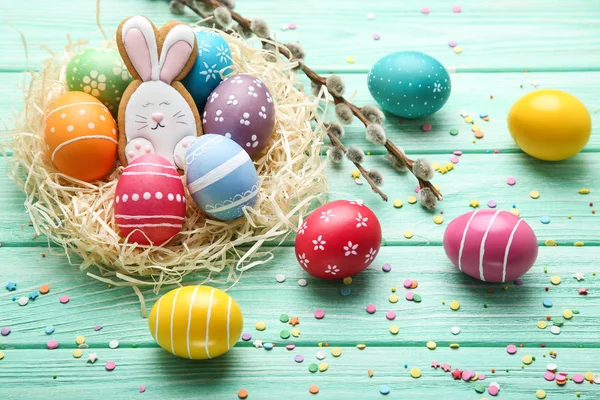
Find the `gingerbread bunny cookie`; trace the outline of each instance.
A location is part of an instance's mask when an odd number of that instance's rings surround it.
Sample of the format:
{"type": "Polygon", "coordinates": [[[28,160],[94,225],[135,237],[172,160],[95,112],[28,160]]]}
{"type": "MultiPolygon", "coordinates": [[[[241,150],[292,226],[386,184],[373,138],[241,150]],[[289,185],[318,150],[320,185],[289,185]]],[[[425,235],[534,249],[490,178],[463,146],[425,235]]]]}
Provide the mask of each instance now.
{"type": "Polygon", "coordinates": [[[119,140],[118,153],[121,164],[126,166],[137,157],[149,153],[157,154],[165,158],[180,170],[184,169],[186,151],[195,137],[203,134],[198,111],[192,98],[179,80],[185,77],[194,64],[197,54],[196,36],[190,26],[177,22],[169,22],[158,29],[144,16],[135,16],[125,20],[119,25],[116,38],[119,51],[129,71],[135,80],[128,86],[123,95],[118,111],[119,140]]]}

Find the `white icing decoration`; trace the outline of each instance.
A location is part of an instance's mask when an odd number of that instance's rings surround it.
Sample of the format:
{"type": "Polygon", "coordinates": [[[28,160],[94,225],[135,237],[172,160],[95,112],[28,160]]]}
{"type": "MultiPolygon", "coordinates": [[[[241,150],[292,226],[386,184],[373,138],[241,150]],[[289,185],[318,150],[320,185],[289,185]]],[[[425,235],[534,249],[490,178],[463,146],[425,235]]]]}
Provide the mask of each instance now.
{"type": "Polygon", "coordinates": [[[156,192],[155,195],[156,199],[161,200],[163,198],[163,194],[160,192],[156,192]]]}
{"type": "Polygon", "coordinates": [[[170,193],[169,193],[167,197],[169,201],[173,201],[174,199],[174,195],[170,193]]]}
{"type": "Polygon", "coordinates": [[[134,193],[131,198],[132,198],[133,201],[138,201],[139,199],[139,195],[136,193],[134,193]]]}
{"type": "Polygon", "coordinates": [[[151,198],[151,194],[149,192],[145,192],[143,195],[143,197],[145,200],[149,200],[151,198]]]}
{"type": "Polygon", "coordinates": [[[207,212],[215,213],[225,211],[238,206],[245,203],[253,198],[258,195],[259,189],[258,185],[254,185],[251,189],[238,194],[227,200],[217,203],[210,205],[206,205],[205,208],[207,212]]]}

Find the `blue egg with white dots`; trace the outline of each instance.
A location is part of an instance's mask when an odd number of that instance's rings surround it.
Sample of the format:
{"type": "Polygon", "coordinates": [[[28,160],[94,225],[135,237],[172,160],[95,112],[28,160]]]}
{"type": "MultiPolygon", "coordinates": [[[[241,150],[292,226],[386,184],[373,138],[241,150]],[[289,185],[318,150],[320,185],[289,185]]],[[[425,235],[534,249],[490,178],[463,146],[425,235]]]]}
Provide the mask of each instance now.
{"type": "Polygon", "coordinates": [[[206,134],[196,138],[186,153],[186,183],[189,191],[195,202],[209,217],[220,220],[234,220],[244,215],[243,208],[254,205],[258,197],[259,188],[257,172],[249,155],[240,145],[225,136],[213,134],[206,134]]]}
{"type": "Polygon", "coordinates": [[[192,68],[181,82],[191,95],[201,114],[209,96],[222,80],[221,76],[221,72],[226,76],[231,70],[232,60],[230,47],[223,37],[215,31],[198,28],[195,32],[198,49],[198,55],[192,68]]]}
{"type": "Polygon", "coordinates": [[[376,62],[371,69],[368,76],[368,87],[372,96],[383,109],[400,117],[412,119],[426,117],[440,110],[449,98],[451,90],[451,81],[448,72],[440,62],[427,54],[415,51],[400,51],[385,56],[376,62]]]}

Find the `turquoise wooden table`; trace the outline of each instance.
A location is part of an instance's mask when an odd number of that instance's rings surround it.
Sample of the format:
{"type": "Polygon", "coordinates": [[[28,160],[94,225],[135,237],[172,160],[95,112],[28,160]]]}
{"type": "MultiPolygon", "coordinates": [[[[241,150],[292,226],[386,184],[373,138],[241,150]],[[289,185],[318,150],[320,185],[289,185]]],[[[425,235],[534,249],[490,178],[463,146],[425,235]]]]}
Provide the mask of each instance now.
{"type": "MultiPolygon", "coordinates": [[[[357,105],[373,102],[366,87],[366,75],[374,60],[394,50],[421,50],[437,58],[451,71],[453,92],[446,106],[434,116],[418,121],[386,120],[387,135],[414,157],[422,155],[434,162],[446,163],[454,150],[464,152],[454,171],[433,178],[446,196],[433,213],[406,202],[416,183],[413,177],[395,173],[382,158],[382,150],[365,141],[362,127],[354,123],[347,131],[346,145],[356,144],[371,153],[364,165],[381,169],[387,178],[383,188],[392,200],[404,200],[402,209],[383,202],[365,185],[357,186],[351,177],[352,165],[327,166],[331,199],[360,198],[379,215],[386,244],[371,267],[353,279],[350,295],[341,296],[342,283],[311,279],[296,263],[292,241],[274,250],[275,258],[267,265],[251,270],[230,292],[242,309],[251,341],[241,341],[228,355],[203,363],[174,358],[155,344],[140,313],[138,298],[129,288],[111,288],[84,275],[42,237],[35,237],[23,207],[24,197],[4,173],[0,177],[0,326],[12,329],[0,341],[0,399],[177,398],[232,399],[245,387],[251,399],[310,398],[309,386],[319,386],[318,399],[375,399],[388,388],[388,397],[402,399],[490,399],[487,389],[493,381],[501,387],[497,399],[536,399],[536,391],[544,390],[548,399],[600,399],[600,384],[567,382],[563,387],[543,377],[550,363],[568,374],[600,373],[600,265],[600,213],[594,213],[600,190],[600,95],[600,8],[597,0],[462,0],[460,13],[453,13],[451,1],[400,1],[238,0],[240,14],[267,19],[280,41],[299,41],[307,48],[307,64],[321,73],[342,73],[357,105]],[[469,210],[473,199],[483,208],[493,199],[501,210],[516,207],[538,236],[540,251],[536,264],[523,278],[523,284],[482,284],[463,275],[450,264],[441,245],[444,229],[453,218],[469,210]],[[590,142],[580,154],[563,162],[545,163],[526,156],[513,143],[506,127],[507,111],[517,98],[537,88],[561,88],[580,98],[592,115],[593,131],[590,142]],[[489,114],[489,122],[480,121],[486,137],[477,141],[460,113],[489,114]],[[486,376],[484,381],[457,380],[436,363],[486,376]],[[279,319],[281,314],[299,318],[299,336],[283,341],[279,332],[293,328],[279,319]],[[404,279],[417,280],[421,303],[405,301],[404,279]],[[12,300],[39,289],[45,283],[51,291],[22,307],[12,300]],[[88,347],[81,358],[73,358],[77,336],[84,336],[88,347]],[[457,54],[447,44],[456,40],[464,52],[457,54]],[[49,338],[60,343],[56,351],[45,348],[49,338]],[[3,289],[7,281],[17,282],[16,292],[3,289]],[[298,29],[282,31],[278,27],[294,22],[298,29]],[[326,311],[323,320],[312,317],[317,308],[326,311]],[[372,316],[364,310],[370,302],[378,307],[372,316]],[[276,344],[270,352],[259,346],[260,342],[276,344]],[[109,373],[103,366],[113,360],[117,368],[109,373]],[[444,224],[435,225],[432,217],[443,214],[444,224]],[[505,350],[510,343],[519,349],[513,356],[505,350]],[[257,321],[267,324],[264,332],[254,329],[257,321]],[[312,363],[321,365],[322,372],[309,372],[312,363]],[[63,294],[71,297],[68,305],[58,303],[63,294]],[[432,123],[432,131],[422,132],[422,123],[432,123]],[[397,313],[393,322],[385,318],[388,310],[397,313]],[[510,175],[518,182],[512,187],[505,183],[510,175]],[[382,272],[384,262],[393,266],[390,273],[382,272]],[[450,302],[460,302],[460,310],[452,311],[450,302]],[[543,307],[543,299],[552,299],[552,308],[543,307]],[[276,274],[285,274],[285,282],[276,282],[276,274]],[[560,325],[560,334],[553,334],[549,328],[560,325]],[[92,353],[98,358],[95,364],[86,361],[92,353]],[[550,224],[540,223],[542,215],[550,217],[550,224]],[[108,344],[116,339],[120,345],[112,350],[108,344]],[[577,193],[583,187],[591,191],[587,196],[577,193]],[[532,189],[540,193],[538,200],[530,197],[532,189]],[[297,280],[306,278],[308,285],[302,288],[297,280]],[[438,345],[433,351],[425,345],[431,341],[438,345]],[[288,342],[297,346],[291,351],[284,349],[288,342]],[[55,327],[52,336],[44,332],[49,326],[55,327]],[[425,5],[432,11],[427,15],[420,12],[425,5]],[[551,284],[552,277],[560,277],[560,284],[551,284]],[[294,362],[297,355],[305,357],[302,363],[294,362]]],[[[2,1],[0,8],[0,113],[3,131],[11,127],[11,115],[22,106],[19,87],[24,81],[24,69],[37,69],[50,52],[61,52],[68,35],[98,43],[103,39],[95,25],[95,1],[2,1]],[[26,56],[20,34],[28,42],[26,56]]],[[[111,33],[126,16],[143,13],[158,24],[173,18],[164,0],[102,0],[102,26],[111,33]]],[[[145,290],[149,306],[159,297],[145,290]]],[[[189,12],[182,18],[191,23],[195,17],[189,12]]]]}

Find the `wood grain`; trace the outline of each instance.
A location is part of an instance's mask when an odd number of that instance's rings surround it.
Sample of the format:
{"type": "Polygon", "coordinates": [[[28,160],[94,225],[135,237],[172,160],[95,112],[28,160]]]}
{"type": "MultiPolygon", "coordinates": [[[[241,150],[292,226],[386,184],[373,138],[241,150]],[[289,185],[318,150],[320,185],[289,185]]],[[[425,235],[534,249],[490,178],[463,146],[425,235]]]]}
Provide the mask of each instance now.
{"type": "MultiPolygon", "coordinates": [[[[417,49],[438,58],[444,65],[463,71],[532,71],[599,70],[597,55],[600,50],[600,38],[596,33],[600,11],[595,0],[559,1],[524,1],[512,0],[500,3],[489,1],[470,1],[462,3],[462,13],[452,13],[452,3],[430,4],[431,14],[423,15],[420,11],[424,3],[417,0],[408,0],[392,3],[337,0],[329,1],[326,8],[320,0],[303,1],[300,7],[296,0],[280,0],[275,8],[256,1],[239,2],[238,11],[249,18],[260,17],[269,22],[280,41],[298,41],[305,45],[311,66],[321,71],[341,71],[366,72],[379,57],[392,51],[417,49]],[[449,40],[456,40],[464,50],[462,54],[455,54],[447,44],[449,40]],[[297,30],[280,31],[279,26],[293,22],[297,24],[297,30]],[[352,65],[345,62],[349,55],[357,60],[352,65]],[[372,34],[381,33],[381,40],[373,41],[372,34]],[[369,20],[366,15],[370,12],[375,14],[375,20],[369,20]]],[[[3,50],[0,68],[6,71],[20,71],[27,65],[35,69],[48,54],[42,45],[59,55],[66,42],[67,33],[75,40],[85,38],[97,43],[103,39],[95,24],[95,0],[75,4],[65,2],[64,8],[43,0],[30,0],[27,9],[18,2],[3,2],[3,19],[11,22],[0,26],[0,46],[3,50]],[[29,57],[26,61],[19,32],[23,34],[28,44],[29,57]],[[70,18],[65,15],[65,9],[69,10],[68,15],[78,16],[70,18]],[[30,8],[36,10],[35,16],[29,13],[30,8]]],[[[129,16],[142,13],[159,25],[176,17],[169,14],[166,1],[130,0],[102,0],[102,26],[108,34],[114,33],[119,22],[129,16]]],[[[189,12],[184,20],[191,22],[197,19],[189,12]]]]}

